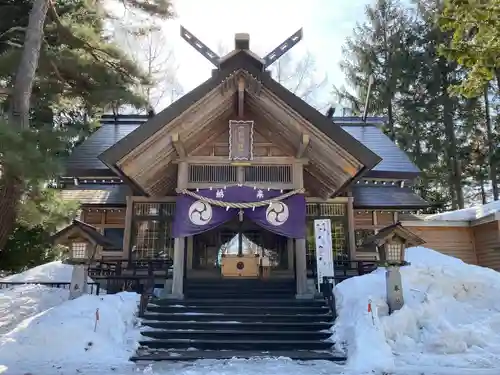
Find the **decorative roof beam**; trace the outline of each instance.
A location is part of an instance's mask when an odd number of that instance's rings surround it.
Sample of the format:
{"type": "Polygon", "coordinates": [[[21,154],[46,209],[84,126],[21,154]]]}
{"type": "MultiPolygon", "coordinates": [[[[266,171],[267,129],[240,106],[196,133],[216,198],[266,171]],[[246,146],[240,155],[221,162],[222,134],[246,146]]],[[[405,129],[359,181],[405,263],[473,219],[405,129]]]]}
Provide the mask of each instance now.
{"type": "Polygon", "coordinates": [[[264,57],[265,65],[264,63],[264,68],[267,68],[287,52],[298,43],[302,39],[303,33],[302,28],[301,28],[272,51],[264,57]]]}
{"type": "Polygon", "coordinates": [[[310,142],[310,138],[308,134],[302,134],[298,149],[297,148],[296,158],[302,158],[310,142]]]}
{"type": "Polygon", "coordinates": [[[180,33],[181,37],[185,40],[195,49],[203,56],[219,69],[220,57],[202,42],[186,29],[182,26],[180,26],[180,33]]]}
{"type": "Polygon", "coordinates": [[[242,76],[239,77],[238,86],[238,117],[243,118],[244,116],[244,111],[245,91],[245,78],[242,76]]]}
{"type": "Polygon", "coordinates": [[[177,154],[180,159],[182,159],[186,158],[187,154],[185,148],[184,143],[180,140],[179,133],[173,133],[171,136],[171,140],[177,154]]]}

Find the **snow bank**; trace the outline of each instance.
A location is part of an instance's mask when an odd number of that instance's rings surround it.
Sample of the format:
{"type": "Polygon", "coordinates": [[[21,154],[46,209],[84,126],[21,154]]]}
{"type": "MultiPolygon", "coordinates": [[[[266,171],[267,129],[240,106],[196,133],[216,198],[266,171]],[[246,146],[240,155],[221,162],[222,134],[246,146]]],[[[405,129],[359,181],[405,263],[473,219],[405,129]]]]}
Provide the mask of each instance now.
{"type": "Polygon", "coordinates": [[[37,285],[22,285],[0,290],[0,335],[6,333],[12,329],[23,320],[62,303],[68,299],[69,292],[67,289],[53,288],[37,285]]]}
{"type": "Polygon", "coordinates": [[[404,291],[405,307],[389,316],[386,302],[385,281],[385,270],[379,269],[371,274],[349,279],[337,285],[335,291],[338,314],[332,337],[338,348],[348,351],[348,368],[358,371],[392,371],[406,365],[424,367],[498,368],[500,359],[500,274],[490,269],[469,265],[459,260],[422,247],[408,248],[407,259],[412,265],[401,269],[404,291]],[[373,316],[368,311],[368,304],[371,299],[373,316]]]}
{"type": "Polygon", "coordinates": [[[500,201],[494,201],[484,205],[480,205],[468,208],[452,211],[442,213],[433,215],[426,216],[425,220],[430,221],[434,220],[447,221],[469,221],[478,219],[500,211],[500,201]]]}
{"type": "Polygon", "coordinates": [[[79,298],[66,302],[25,320],[13,330],[0,338],[0,363],[9,367],[24,362],[33,363],[33,367],[39,364],[53,364],[57,365],[87,363],[113,365],[118,365],[126,363],[137,348],[140,335],[136,322],[136,317],[139,295],[135,293],[122,292],[118,294],[102,296],[85,295],[79,298]],[[94,332],[96,309],[99,309],[99,319],[96,331],[94,332]]]}
{"type": "Polygon", "coordinates": [[[55,261],[53,262],[47,263],[30,269],[21,273],[16,274],[5,277],[0,281],[21,282],[71,282],[73,266],[68,264],[64,264],[60,261],[55,261]]]}

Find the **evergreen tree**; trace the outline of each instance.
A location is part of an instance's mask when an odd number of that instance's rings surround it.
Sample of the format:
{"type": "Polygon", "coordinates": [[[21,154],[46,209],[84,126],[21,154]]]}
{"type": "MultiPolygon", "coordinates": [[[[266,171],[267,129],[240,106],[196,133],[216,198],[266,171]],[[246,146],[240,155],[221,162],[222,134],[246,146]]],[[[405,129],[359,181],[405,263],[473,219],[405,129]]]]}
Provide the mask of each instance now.
{"type": "Polygon", "coordinates": [[[363,105],[367,92],[369,77],[373,76],[373,89],[370,101],[370,112],[387,116],[387,133],[392,140],[396,140],[396,114],[394,110],[394,103],[398,89],[401,84],[408,58],[407,46],[411,35],[407,33],[409,18],[406,11],[397,0],[378,0],[374,5],[366,7],[366,22],[357,25],[353,32],[353,36],[348,38],[343,49],[345,58],[341,64],[341,68],[346,75],[348,84],[354,89],[354,94],[350,94],[348,90],[342,89],[336,91],[341,98],[346,99],[352,103],[354,111],[359,113],[363,105]]]}
{"type": "MultiPolygon", "coordinates": [[[[8,0],[0,4],[1,23],[0,28],[0,83],[4,100],[3,105],[8,114],[7,121],[0,122],[0,163],[1,167],[0,176],[0,250],[4,246],[16,220],[19,201],[27,199],[28,193],[42,181],[46,181],[56,174],[59,159],[69,151],[74,143],[85,136],[95,123],[95,114],[111,102],[118,99],[135,106],[143,106],[146,100],[134,90],[135,83],[147,81],[147,77],[105,34],[105,21],[110,16],[99,1],[75,0],[59,0],[54,2],[46,0],[8,0]]],[[[166,0],[145,1],[135,0],[125,0],[127,4],[157,17],[172,17],[171,3],[166,0]]]]}
{"type": "Polygon", "coordinates": [[[482,96],[485,87],[495,78],[500,87],[500,0],[459,0],[448,0],[441,16],[440,23],[443,30],[453,33],[453,37],[441,47],[443,55],[455,61],[469,69],[466,79],[455,87],[459,92],[468,96],[482,96]]]}

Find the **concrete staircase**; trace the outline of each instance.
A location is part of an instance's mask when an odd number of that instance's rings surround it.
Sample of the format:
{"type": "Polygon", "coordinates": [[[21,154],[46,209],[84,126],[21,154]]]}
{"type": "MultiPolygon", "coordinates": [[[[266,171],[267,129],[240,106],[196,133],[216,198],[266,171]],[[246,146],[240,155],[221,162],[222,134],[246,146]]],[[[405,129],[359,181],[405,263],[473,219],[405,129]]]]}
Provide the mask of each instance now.
{"type": "Polygon", "coordinates": [[[269,281],[255,280],[217,280],[186,280],[184,300],[154,299],[148,306],[142,323],[144,328],[142,332],[144,337],[137,353],[131,360],[138,361],[176,361],[206,359],[218,359],[262,357],[287,357],[298,360],[321,360],[344,361],[344,357],[333,353],[332,343],[326,340],[330,337],[329,329],[333,326],[334,318],[324,300],[295,300],[295,281],[286,279],[269,281]]]}

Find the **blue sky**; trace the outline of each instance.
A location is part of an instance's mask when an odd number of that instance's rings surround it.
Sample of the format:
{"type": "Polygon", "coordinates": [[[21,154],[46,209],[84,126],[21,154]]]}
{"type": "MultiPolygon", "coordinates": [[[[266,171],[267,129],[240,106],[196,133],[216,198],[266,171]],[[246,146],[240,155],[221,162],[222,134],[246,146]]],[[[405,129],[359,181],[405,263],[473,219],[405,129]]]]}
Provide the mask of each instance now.
{"type": "Polygon", "coordinates": [[[342,85],[345,80],[338,66],[341,58],[341,48],[346,37],[351,34],[356,22],[362,22],[365,17],[364,8],[372,0],[309,0],[305,1],[291,0],[213,0],[209,1],[195,0],[173,0],[178,18],[165,24],[165,32],[168,38],[167,42],[172,46],[179,69],[178,78],[187,92],[211,76],[212,65],[200,55],[179,36],[179,28],[181,24],[216,52],[219,45],[233,46],[234,34],[238,32],[246,32],[250,34],[252,51],[263,56],[302,26],[305,38],[292,50],[295,58],[309,50],[315,57],[319,74],[327,72],[329,84],[342,85]]]}

